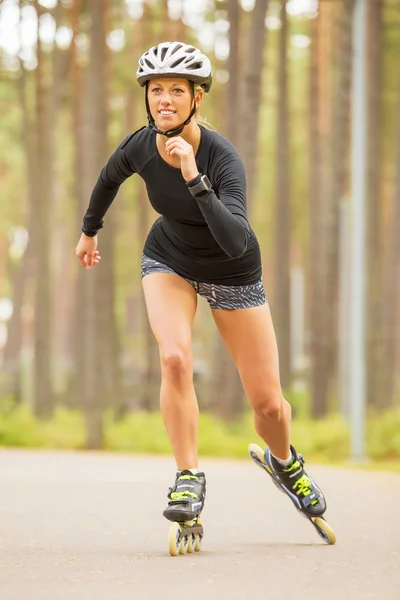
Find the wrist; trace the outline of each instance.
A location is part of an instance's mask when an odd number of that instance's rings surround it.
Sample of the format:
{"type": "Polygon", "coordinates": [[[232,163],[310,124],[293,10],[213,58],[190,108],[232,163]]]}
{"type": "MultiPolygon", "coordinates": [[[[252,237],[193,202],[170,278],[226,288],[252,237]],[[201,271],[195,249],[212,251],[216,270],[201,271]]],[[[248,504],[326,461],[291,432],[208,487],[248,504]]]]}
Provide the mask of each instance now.
{"type": "Polygon", "coordinates": [[[199,183],[201,178],[201,173],[197,172],[197,173],[193,175],[190,179],[186,179],[185,177],[186,182],[186,186],[190,187],[199,183]]]}
{"type": "Polygon", "coordinates": [[[186,184],[191,195],[195,197],[205,194],[212,191],[212,186],[210,181],[207,176],[203,174],[199,174],[199,176],[194,179],[186,184]]]}
{"type": "Polygon", "coordinates": [[[97,236],[97,232],[91,233],[86,232],[82,230],[82,236],[86,237],[84,238],[89,238],[89,239],[93,238],[97,236]]]}

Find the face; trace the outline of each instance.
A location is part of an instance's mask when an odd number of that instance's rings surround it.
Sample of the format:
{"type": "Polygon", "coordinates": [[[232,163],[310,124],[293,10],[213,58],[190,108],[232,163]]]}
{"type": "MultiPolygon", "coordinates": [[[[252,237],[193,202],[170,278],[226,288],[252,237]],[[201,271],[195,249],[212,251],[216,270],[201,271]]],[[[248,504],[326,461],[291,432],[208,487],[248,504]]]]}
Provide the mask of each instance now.
{"type": "MultiPolygon", "coordinates": [[[[188,117],[193,106],[193,97],[190,83],[185,79],[159,78],[150,81],[148,85],[148,100],[151,113],[158,127],[162,130],[170,130],[184,122],[188,117]]],[[[198,105],[202,99],[199,93],[196,97],[196,104],[198,105]]]]}

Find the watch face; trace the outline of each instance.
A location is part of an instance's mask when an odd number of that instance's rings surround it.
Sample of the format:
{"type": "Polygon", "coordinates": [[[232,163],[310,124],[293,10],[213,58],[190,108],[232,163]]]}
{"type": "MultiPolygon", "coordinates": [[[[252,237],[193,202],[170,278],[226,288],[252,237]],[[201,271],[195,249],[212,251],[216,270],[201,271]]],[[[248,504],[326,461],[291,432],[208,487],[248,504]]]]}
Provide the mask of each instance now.
{"type": "Polygon", "coordinates": [[[207,190],[211,188],[211,184],[207,176],[205,175],[204,174],[202,178],[201,179],[202,184],[203,182],[204,188],[204,189],[208,189],[207,190]]]}
{"type": "Polygon", "coordinates": [[[199,183],[195,185],[189,187],[189,190],[192,195],[195,196],[211,189],[211,183],[206,175],[202,175],[202,176],[199,183]]]}

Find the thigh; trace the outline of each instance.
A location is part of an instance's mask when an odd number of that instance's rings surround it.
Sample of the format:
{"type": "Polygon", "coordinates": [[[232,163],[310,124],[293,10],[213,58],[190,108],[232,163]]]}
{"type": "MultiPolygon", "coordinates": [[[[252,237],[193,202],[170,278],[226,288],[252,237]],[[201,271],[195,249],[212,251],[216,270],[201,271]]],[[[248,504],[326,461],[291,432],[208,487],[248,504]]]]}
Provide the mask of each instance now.
{"type": "Polygon", "coordinates": [[[280,389],[279,366],[279,359],[276,338],[268,303],[261,306],[251,308],[234,310],[220,310],[216,309],[212,311],[215,322],[226,346],[239,372],[246,394],[250,398],[261,391],[274,392],[280,389]]]}
{"type": "Polygon", "coordinates": [[[173,351],[177,349],[183,349],[189,352],[191,345],[191,329],[197,306],[197,295],[191,284],[177,274],[159,272],[146,275],[142,280],[144,294],[150,325],[161,351],[173,351]]]}

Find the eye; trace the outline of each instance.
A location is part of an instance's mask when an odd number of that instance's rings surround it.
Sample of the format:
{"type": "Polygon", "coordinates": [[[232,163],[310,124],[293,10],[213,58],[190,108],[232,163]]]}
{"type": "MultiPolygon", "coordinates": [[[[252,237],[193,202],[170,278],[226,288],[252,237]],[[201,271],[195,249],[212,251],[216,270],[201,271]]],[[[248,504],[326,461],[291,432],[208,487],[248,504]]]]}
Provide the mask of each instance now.
{"type": "Polygon", "coordinates": [[[161,91],[161,88],[157,87],[153,88],[152,87],[151,91],[157,93],[161,91]]]}
{"type": "Polygon", "coordinates": [[[183,90],[179,88],[174,88],[173,91],[175,93],[178,95],[182,94],[183,92],[183,90]]]}

